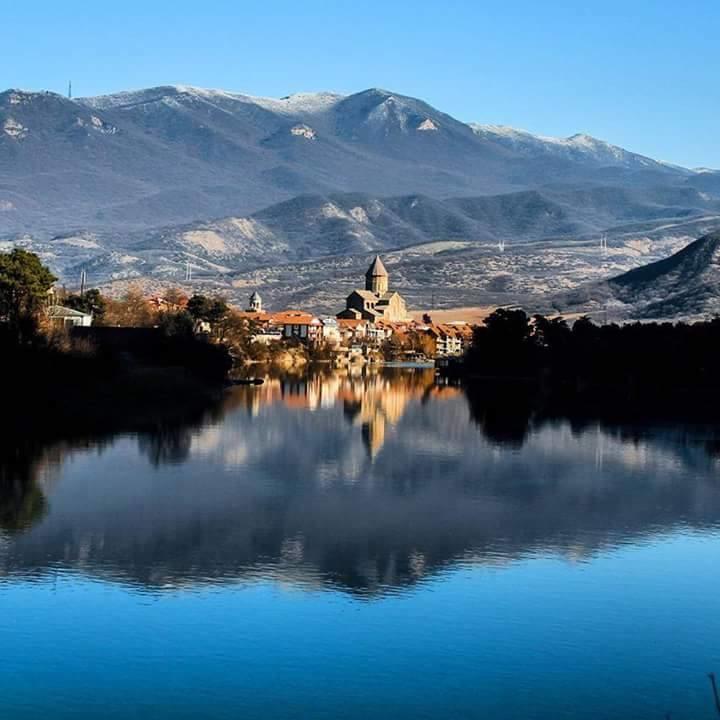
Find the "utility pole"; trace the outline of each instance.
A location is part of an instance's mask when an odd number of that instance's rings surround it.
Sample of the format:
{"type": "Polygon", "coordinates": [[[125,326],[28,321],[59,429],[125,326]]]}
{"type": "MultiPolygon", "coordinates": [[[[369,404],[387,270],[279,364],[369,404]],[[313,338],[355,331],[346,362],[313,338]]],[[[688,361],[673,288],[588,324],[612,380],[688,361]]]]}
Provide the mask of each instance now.
{"type": "Polygon", "coordinates": [[[87,276],[85,268],[81,270],[80,279],[80,294],[82,297],[85,293],[85,289],[87,276]]]}
{"type": "Polygon", "coordinates": [[[607,235],[603,234],[600,241],[600,247],[601,251],[604,256],[607,256],[608,250],[607,235]]]}

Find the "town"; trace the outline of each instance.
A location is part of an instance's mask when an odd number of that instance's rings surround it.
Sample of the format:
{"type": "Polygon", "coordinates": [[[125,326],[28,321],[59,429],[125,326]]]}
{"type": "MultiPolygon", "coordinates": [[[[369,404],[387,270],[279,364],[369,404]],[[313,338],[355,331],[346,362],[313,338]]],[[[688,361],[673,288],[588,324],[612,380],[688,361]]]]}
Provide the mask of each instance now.
{"type": "Polygon", "coordinates": [[[253,291],[244,309],[229,307],[224,300],[196,294],[190,297],[175,289],[147,298],[138,290],[132,290],[122,299],[103,298],[98,291],[81,288],[79,294],[58,297],[55,290],[51,291],[47,314],[51,324],[68,328],[85,328],[95,325],[123,327],[132,326],[159,326],[175,332],[182,316],[192,317],[194,333],[227,345],[237,361],[277,361],[285,366],[302,363],[308,359],[323,360],[337,365],[360,364],[368,362],[424,362],[462,356],[472,341],[474,326],[466,321],[434,322],[431,314],[425,313],[418,319],[411,317],[401,293],[391,290],[389,274],[380,257],[376,255],[366,273],[364,287],[355,289],[347,296],[344,309],[335,316],[319,315],[300,309],[267,310],[259,292],[253,291]]]}

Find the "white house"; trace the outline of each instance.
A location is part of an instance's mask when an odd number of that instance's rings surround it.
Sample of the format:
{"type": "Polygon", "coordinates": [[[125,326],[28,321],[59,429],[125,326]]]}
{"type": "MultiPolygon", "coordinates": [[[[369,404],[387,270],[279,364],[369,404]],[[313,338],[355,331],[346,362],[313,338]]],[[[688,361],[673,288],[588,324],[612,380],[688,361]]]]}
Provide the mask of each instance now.
{"type": "Polygon", "coordinates": [[[342,338],[341,335],[340,327],[336,318],[332,317],[324,317],[321,319],[322,325],[322,335],[323,341],[332,345],[336,345],[340,343],[342,338]]]}
{"type": "Polygon", "coordinates": [[[47,311],[47,316],[52,323],[64,327],[88,327],[92,325],[93,315],[77,310],[58,305],[51,305],[47,311]]]}

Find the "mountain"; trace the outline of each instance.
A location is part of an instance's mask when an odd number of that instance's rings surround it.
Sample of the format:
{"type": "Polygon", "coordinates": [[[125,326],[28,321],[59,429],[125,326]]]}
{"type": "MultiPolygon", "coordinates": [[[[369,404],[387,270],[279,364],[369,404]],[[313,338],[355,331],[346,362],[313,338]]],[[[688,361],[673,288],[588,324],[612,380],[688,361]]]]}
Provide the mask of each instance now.
{"type": "MultiPolygon", "coordinates": [[[[532,305],[594,279],[605,278],[667,256],[718,223],[718,201],[713,205],[684,187],[676,191],[599,188],[580,190],[558,186],[547,190],[439,200],[418,194],[383,198],[360,193],[338,193],[298,196],[250,214],[148,229],[113,232],[70,231],[42,240],[28,236],[15,237],[14,243],[38,252],[46,263],[72,287],[83,269],[93,284],[113,284],[120,292],[128,283],[141,281],[149,290],[170,284],[220,293],[243,305],[252,289],[259,290],[270,307],[302,306],[318,311],[338,311],[338,303],[363,275],[371,256],[379,252],[388,260],[394,286],[401,288],[413,307],[500,304],[523,302],[532,305]],[[697,208],[678,207],[674,216],[671,202],[695,203],[697,208]],[[598,239],[605,232],[609,249],[603,252],[598,239]],[[193,281],[185,282],[188,264],[193,281]]],[[[0,250],[13,244],[0,242],[0,250]]]]}
{"type": "Polygon", "coordinates": [[[188,261],[195,265],[197,278],[204,269],[213,274],[336,256],[364,255],[437,242],[461,241],[466,248],[507,244],[524,246],[527,254],[535,252],[531,245],[550,239],[581,245],[608,227],[630,223],[654,222],[675,223],[704,217],[703,213],[720,211],[720,201],[708,202],[687,189],[661,195],[666,204],[658,202],[657,192],[600,188],[583,191],[557,188],[546,192],[532,191],[439,200],[420,195],[383,198],[361,193],[333,193],[325,195],[300,195],[251,214],[120,233],[62,233],[47,241],[53,263],[60,255],[70,260],[71,274],[91,259],[95,282],[137,276],[137,268],[143,266],[143,274],[170,278],[179,277],[188,261]],[[672,201],[685,201],[684,205],[673,206],[672,201]]]}
{"type": "Polygon", "coordinates": [[[637,268],[606,281],[590,284],[571,293],[562,304],[567,309],[610,312],[613,317],[639,319],[697,319],[720,314],[720,231],[705,235],[669,257],[637,268]]]}
{"type": "Polygon", "coordinates": [[[562,160],[590,165],[599,168],[621,168],[638,171],[651,170],[662,172],[670,170],[691,174],[690,172],[626,150],[585,134],[579,133],[567,138],[558,138],[535,135],[525,131],[501,125],[484,125],[473,123],[469,125],[479,137],[502,146],[523,157],[555,161],[562,160]]]}
{"type": "Polygon", "coordinates": [[[165,86],[74,101],[53,93],[10,90],[0,93],[0,237],[16,233],[32,233],[47,236],[70,230],[108,231],[120,228],[141,229],[250,213],[299,195],[358,192],[375,196],[422,195],[438,199],[535,190],[552,183],[572,183],[578,186],[610,182],[621,187],[684,184],[691,172],[659,163],[585,136],[555,140],[488,126],[468,126],[422,101],[376,88],[347,96],[325,93],[293,95],[282,99],[257,98],[236,93],[183,86],[165,86]]]}
{"type": "Polygon", "coordinates": [[[330,308],[349,286],[370,252],[390,253],[404,292],[416,303],[508,302],[574,288],[584,281],[620,273],[649,260],[661,259],[720,221],[720,172],[675,167],[582,134],[552,139],[497,125],[468,125],[416,98],[376,88],[353,94],[301,93],[277,99],[185,86],[164,86],[72,100],[53,93],[10,90],[0,93],[0,249],[18,244],[38,252],[62,279],[72,284],[82,267],[96,284],[144,279],[149,283],[182,282],[189,263],[194,282],[242,299],[246,287],[265,287],[275,303],[306,302],[309,307],[330,308]],[[610,253],[598,252],[602,235],[609,236],[610,253]]]}

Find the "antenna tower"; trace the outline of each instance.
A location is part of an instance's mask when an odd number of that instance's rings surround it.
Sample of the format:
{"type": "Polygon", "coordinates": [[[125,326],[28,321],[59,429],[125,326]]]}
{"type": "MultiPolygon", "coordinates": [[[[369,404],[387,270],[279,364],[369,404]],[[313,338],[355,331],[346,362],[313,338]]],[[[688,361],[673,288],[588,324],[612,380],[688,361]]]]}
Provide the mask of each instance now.
{"type": "Polygon", "coordinates": [[[71,79],[68,83],[68,99],[72,99],[72,82],[71,79]]]}

